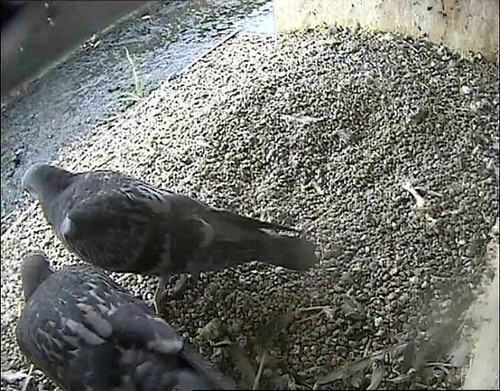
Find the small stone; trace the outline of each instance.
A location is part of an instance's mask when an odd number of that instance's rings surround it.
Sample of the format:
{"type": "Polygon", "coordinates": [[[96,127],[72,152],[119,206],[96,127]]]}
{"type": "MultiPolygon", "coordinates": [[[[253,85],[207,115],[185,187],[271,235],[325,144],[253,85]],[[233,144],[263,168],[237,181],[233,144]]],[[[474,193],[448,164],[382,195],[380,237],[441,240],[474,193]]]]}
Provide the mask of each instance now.
{"type": "MultiPolygon", "coordinates": [[[[213,358],[227,376],[241,376],[222,345],[227,323],[230,340],[256,358],[256,332],[275,315],[309,307],[330,307],[332,311],[308,310],[300,318],[314,317],[308,322],[292,324],[275,339],[277,354],[269,352],[266,367],[276,373],[265,372],[261,387],[277,388],[274,381],[285,374],[283,389],[293,389],[293,374],[303,374],[302,384],[313,384],[320,372],[352,362],[365,355],[394,345],[395,334],[405,340],[430,325],[431,311],[447,312],[467,288],[476,289],[485,265],[482,258],[487,241],[469,253],[474,237],[485,238],[497,218],[498,124],[498,73],[494,65],[469,61],[416,38],[380,40],[367,32],[357,35],[348,29],[336,28],[327,33],[318,31],[280,37],[278,46],[273,37],[238,35],[221,46],[125,112],[126,122],[110,121],[92,127],[92,138],[82,133],[82,142],[57,150],[60,165],[82,169],[107,167],[149,178],[152,182],[220,208],[294,227],[315,240],[323,262],[302,274],[259,262],[246,263],[206,274],[185,297],[167,304],[166,316],[206,359],[213,358]],[[414,197],[399,186],[400,178],[411,178],[418,194],[426,200],[423,210],[415,210],[414,197]],[[215,318],[222,322],[213,330],[206,326],[215,318]],[[342,307],[344,294],[357,299],[342,307]],[[283,114],[302,121],[281,120],[283,114]],[[306,118],[327,118],[322,121],[303,121],[306,118]],[[449,107],[462,107],[449,116],[449,107]],[[277,363],[283,372],[274,371],[277,363]]],[[[2,339],[2,356],[18,356],[15,343],[16,303],[21,301],[17,268],[21,252],[43,245],[57,259],[55,267],[80,262],[69,254],[51,232],[38,232],[43,216],[38,207],[24,222],[2,236],[2,267],[13,273],[2,273],[2,339]]],[[[69,125],[74,125],[83,104],[66,120],[65,99],[55,104],[64,115],[54,116],[41,113],[32,120],[28,94],[24,111],[13,105],[8,149],[15,152],[20,142],[30,146],[15,160],[5,159],[13,174],[6,172],[5,198],[21,201],[18,170],[11,168],[46,156],[39,154],[54,133],[60,141],[69,125]],[[38,124],[24,127],[23,117],[38,124]]],[[[119,281],[136,295],[151,298],[157,279],[131,277],[119,281]]],[[[146,83],[162,71],[149,74],[147,62],[139,62],[146,83]]],[[[25,362],[18,359],[11,368],[28,373],[25,362]]],[[[43,383],[36,374],[31,382],[35,389],[43,383]]],[[[156,13],[148,11],[152,17],[146,24],[156,24],[156,13]]],[[[455,388],[449,385],[441,387],[429,381],[428,388],[455,388]]],[[[120,92],[105,83],[97,88],[120,92]]],[[[120,72],[129,77],[127,62],[120,72]]],[[[255,370],[260,362],[251,360],[255,370]]],[[[87,115],[81,123],[91,123],[87,115]]],[[[95,98],[90,87],[89,100],[95,98]]]]}
{"type": "Polygon", "coordinates": [[[265,368],[262,373],[262,376],[265,378],[269,379],[273,377],[274,376],[274,372],[269,368],[265,368]]]}
{"type": "Polygon", "coordinates": [[[465,85],[461,87],[460,92],[465,95],[468,95],[473,91],[472,88],[466,85],[465,85]]]}
{"type": "Polygon", "coordinates": [[[205,327],[199,330],[198,331],[198,336],[203,339],[210,341],[212,341],[216,340],[221,337],[222,333],[222,321],[218,318],[214,318],[208,323],[207,323],[205,327]]]}
{"type": "Polygon", "coordinates": [[[442,304],[441,302],[441,305],[444,308],[448,308],[452,305],[453,301],[450,299],[445,300],[442,304]]]}
{"type": "Polygon", "coordinates": [[[398,268],[396,267],[394,267],[390,269],[389,274],[392,276],[396,275],[398,272],[398,268]]]}

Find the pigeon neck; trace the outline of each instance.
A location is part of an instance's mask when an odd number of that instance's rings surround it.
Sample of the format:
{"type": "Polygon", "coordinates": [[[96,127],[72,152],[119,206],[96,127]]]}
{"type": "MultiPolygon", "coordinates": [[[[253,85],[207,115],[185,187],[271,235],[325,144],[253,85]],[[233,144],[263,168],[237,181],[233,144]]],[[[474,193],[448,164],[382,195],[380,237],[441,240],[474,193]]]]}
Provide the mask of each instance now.
{"type": "Polygon", "coordinates": [[[72,183],[75,174],[69,174],[63,176],[61,175],[56,177],[50,178],[41,186],[41,190],[39,195],[38,195],[43,204],[53,201],[57,196],[59,194],[63,191],[72,183]]]}

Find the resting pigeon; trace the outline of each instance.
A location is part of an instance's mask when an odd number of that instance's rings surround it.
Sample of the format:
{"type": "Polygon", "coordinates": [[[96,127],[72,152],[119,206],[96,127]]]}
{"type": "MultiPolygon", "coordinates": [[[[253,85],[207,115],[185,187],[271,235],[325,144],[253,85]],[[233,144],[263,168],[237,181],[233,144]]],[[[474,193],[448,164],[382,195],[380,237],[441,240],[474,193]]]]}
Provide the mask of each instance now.
{"type": "Polygon", "coordinates": [[[218,270],[231,265],[253,260],[257,260],[301,271],[306,270],[317,261],[314,244],[302,238],[279,235],[277,231],[297,232],[296,230],[271,223],[260,221],[217,209],[183,195],[157,188],[128,176],[112,171],[96,171],[75,174],[51,165],[38,164],[29,168],[22,180],[23,188],[39,199],[46,217],[63,243],[84,260],[106,269],[123,272],[132,272],[159,276],[160,280],[155,295],[155,302],[157,306],[167,279],[173,273],[197,273],[201,271],[218,270]]]}
{"type": "Polygon", "coordinates": [[[16,329],[17,340],[21,350],[34,365],[39,368],[64,390],[152,390],[232,389],[234,385],[208,364],[188,346],[168,323],[155,315],[145,303],[135,298],[113,282],[102,270],[90,265],[79,265],[52,272],[44,253],[39,252],[28,255],[23,262],[21,268],[24,297],[26,302],[16,329]]]}

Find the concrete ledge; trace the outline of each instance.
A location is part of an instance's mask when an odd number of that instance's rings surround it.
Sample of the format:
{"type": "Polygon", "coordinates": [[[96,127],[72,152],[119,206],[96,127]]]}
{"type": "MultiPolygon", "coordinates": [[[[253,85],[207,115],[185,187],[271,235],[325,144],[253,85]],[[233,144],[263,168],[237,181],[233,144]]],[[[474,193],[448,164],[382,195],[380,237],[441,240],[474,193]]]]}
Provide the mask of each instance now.
{"type": "Polygon", "coordinates": [[[499,260],[498,219],[496,225],[493,230],[494,237],[488,247],[488,257],[493,266],[495,275],[490,285],[486,288],[486,292],[475,302],[470,310],[471,316],[480,326],[475,332],[473,336],[473,342],[475,345],[472,352],[472,361],[464,382],[463,390],[480,390],[499,389],[499,281],[499,260]]]}
{"type": "Polygon", "coordinates": [[[427,36],[432,42],[445,44],[451,48],[460,51],[465,55],[469,52],[479,52],[492,61],[498,61],[499,31],[499,0],[428,0],[412,1],[390,0],[352,0],[348,2],[341,0],[274,0],[276,26],[279,32],[305,29],[322,25],[332,25],[336,24],[353,27],[359,25],[364,28],[376,30],[396,32],[412,36],[427,36]]]}

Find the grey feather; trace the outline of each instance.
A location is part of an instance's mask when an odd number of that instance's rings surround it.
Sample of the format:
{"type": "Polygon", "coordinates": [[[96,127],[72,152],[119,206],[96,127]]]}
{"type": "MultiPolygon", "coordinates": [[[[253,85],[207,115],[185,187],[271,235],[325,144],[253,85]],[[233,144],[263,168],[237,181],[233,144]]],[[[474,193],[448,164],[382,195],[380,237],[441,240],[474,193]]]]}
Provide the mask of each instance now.
{"type": "Polygon", "coordinates": [[[105,342],[99,335],[86,327],[81,323],[76,322],[71,319],[65,319],[63,323],[64,326],[68,327],[68,329],[72,331],[78,338],[82,339],[85,344],[92,345],[99,345],[105,342]]]}
{"type": "Polygon", "coordinates": [[[76,305],[82,312],[82,316],[84,323],[89,324],[92,329],[96,331],[99,336],[106,338],[111,335],[113,330],[112,325],[99,314],[99,307],[97,307],[97,311],[90,305],[82,303],[76,305]]]}
{"type": "Polygon", "coordinates": [[[301,271],[306,270],[317,261],[314,244],[303,238],[279,234],[280,230],[294,233],[294,229],[237,215],[231,212],[214,209],[203,203],[182,195],[160,189],[141,181],[113,171],[98,171],[75,174],[50,165],[38,165],[27,170],[22,181],[24,188],[40,200],[45,216],[67,248],[88,262],[109,270],[157,275],[165,277],[173,273],[195,273],[208,270],[217,270],[236,264],[253,260],[257,260],[301,271]]]}
{"type": "Polygon", "coordinates": [[[84,265],[65,268],[41,278],[49,268],[45,257],[39,253],[25,259],[22,268],[23,290],[27,288],[32,292],[24,295],[28,297],[16,329],[17,340],[21,350],[29,360],[49,376],[63,389],[109,390],[114,389],[145,390],[167,390],[190,389],[192,384],[205,389],[222,389],[233,388],[233,384],[226,379],[189,348],[175,330],[164,320],[155,316],[146,304],[132,296],[113,282],[101,269],[84,265]]]}

